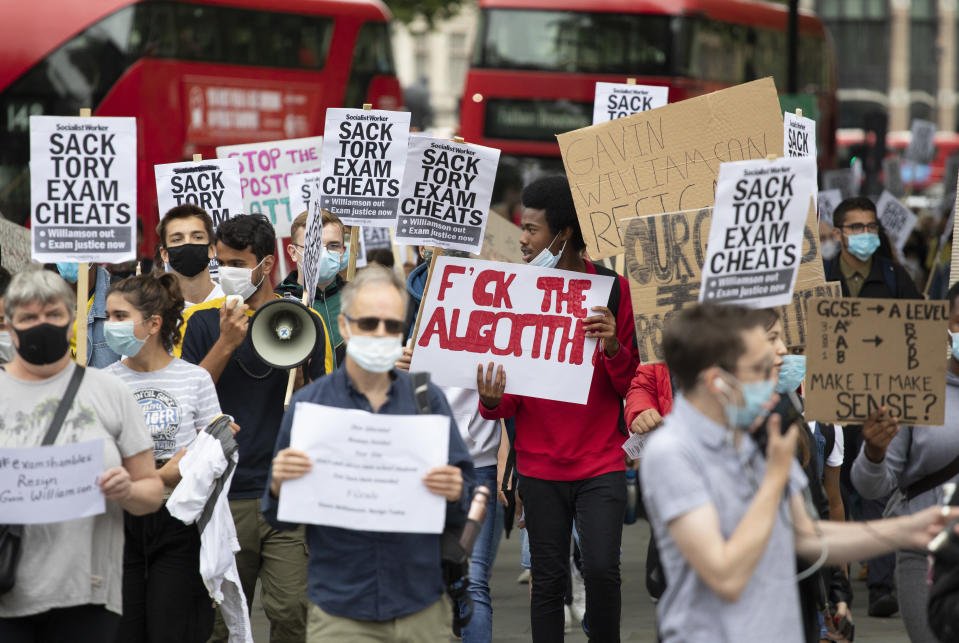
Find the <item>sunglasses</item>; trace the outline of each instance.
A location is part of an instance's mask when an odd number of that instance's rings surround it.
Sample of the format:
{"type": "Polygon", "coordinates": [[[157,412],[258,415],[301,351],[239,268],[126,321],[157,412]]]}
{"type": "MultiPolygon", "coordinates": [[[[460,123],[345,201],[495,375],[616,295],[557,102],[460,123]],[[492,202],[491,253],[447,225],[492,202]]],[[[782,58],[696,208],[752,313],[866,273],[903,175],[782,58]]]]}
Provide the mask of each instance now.
{"type": "Polygon", "coordinates": [[[389,334],[397,335],[402,333],[405,325],[404,321],[393,319],[386,319],[375,317],[368,317],[354,318],[347,315],[344,315],[349,322],[357,324],[358,328],[362,331],[367,332],[372,332],[376,331],[382,321],[386,331],[389,334]]]}

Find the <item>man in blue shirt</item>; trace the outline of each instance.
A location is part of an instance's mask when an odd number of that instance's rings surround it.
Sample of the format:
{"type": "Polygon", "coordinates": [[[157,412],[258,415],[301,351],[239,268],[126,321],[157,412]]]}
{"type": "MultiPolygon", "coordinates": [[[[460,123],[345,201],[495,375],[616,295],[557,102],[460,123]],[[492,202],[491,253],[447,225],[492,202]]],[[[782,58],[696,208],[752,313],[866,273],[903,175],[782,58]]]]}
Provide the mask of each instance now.
{"type": "MultiPolygon", "coordinates": [[[[448,642],[451,613],[442,600],[444,585],[441,570],[439,534],[370,532],[312,525],[307,527],[309,558],[307,595],[310,600],[307,631],[307,641],[345,641],[354,640],[448,642]]],[[[410,375],[392,367],[401,354],[406,293],[402,283],[389,271],[380,267],[364,268],[344,290],[338,325],[347,343],[345,365],[294,394],[279,431],[269,487],[263,502],[263,514],[275,527],[289,529],[297,526],[277,521],[278,498],[283,482],[301,477],[312,468],[307,453],[289,448],[295,406],[298,401],[390,415],[411,415],[417,412],[410,375]]],[[[448,464],[431,469],[422,480],[430,491],[447,499],[446,525],[464,524],[474,475],[470,454],[460,436],[447,401],[439,388],[431,384],[428,394],[431,413],[450,417],[448,464]]]]}

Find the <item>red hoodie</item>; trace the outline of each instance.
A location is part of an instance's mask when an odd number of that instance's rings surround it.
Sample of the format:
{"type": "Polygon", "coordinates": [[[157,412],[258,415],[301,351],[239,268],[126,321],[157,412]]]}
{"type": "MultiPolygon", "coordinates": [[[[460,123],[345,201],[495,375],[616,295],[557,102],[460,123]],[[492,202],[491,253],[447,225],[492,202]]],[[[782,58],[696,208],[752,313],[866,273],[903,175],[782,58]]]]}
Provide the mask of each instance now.
{"type": "Polygon", "coordinates": [[[671,411],[673,400],[673,392],[668,369],[665,363],[639,365],[625,398],[625,419],[627,426],[631,426],[636,417],[644,411],[650,409],[655,409],[664,419],[671,411]]]}
{"type": "MultiPolygon", "coordinates": [[[[494,420],[516,416],[516,470],[524,476],[555,481],[581,480],[625,469],[622,445],[626,438],[619,430],[619,421],[624,397],[638,363],[631,296],[626,278],[618,275],[617,284],[620,290],[616,332],[621,348],[613,358],[607,358],[598,341],[593,359],[595,366],[586,405],[507,394],[495,409],[487,409],[480,401],[479,410],[484,418],[494,420]]],[[[594,265],[586,260],[587,273],[596,274],[594,265]]]]}

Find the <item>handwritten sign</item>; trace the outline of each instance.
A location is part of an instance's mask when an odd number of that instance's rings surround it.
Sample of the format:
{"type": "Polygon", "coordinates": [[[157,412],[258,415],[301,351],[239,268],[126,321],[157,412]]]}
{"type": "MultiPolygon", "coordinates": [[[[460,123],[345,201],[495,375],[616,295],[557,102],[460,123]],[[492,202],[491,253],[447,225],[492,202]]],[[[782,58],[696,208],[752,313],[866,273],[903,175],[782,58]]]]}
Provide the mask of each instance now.
{"type": "Polygon", "coordinates": [[[911,124],[910,130],[911,136],[910,142],[905,154],[906,158],[918,163],[924,164],[931,162],[935,155],[935,144],[934,139],[937,128],[936,123],[920,119],[914,119],[911,124]]]}
{"type": "Polygon", "coordinates": [[[500,153],[498,149],[421,136],[410,139],[403,184],[400,193],[400,204],[396,235],[397,242],[412,245],[425,245],[476,253],[482,248],[483,240],[500,153]]]}
{"type": "Polygon", "coordinates": [[[877,209],[877,216],[890,242],[900,252],[918,222],[918,216],[887,191],[883,191],[876,205],[877,209]]]}
{"type": "Polygon", "coordinates": [[[31,249],[33,261],[41,263],[68,262],[122,263],[136,258],[136,186],[137,148],[135,119],[127,117],[91,118],[48,116],[30,116],[31,249]]]}
{"type": "Polygon", "coordinates": [[[802,252],[803,231],[810,214],[817,173],[816,160],[812,157],[802,157],[727,163],[721,164],[705,264],[703,270],[699,301],[713,303],[731,303],[758,308],[786,305],[790,302],[802,252]]]}
{"type": "Polygon", "coordinates": [[[888,157],[882,160],[882,166],[885,186],[887,191],[897,198],[901,198],[905,195],[906,191],[904,183],[902,179],[902,170],[900,158],[888,157]]]}
{"type": "Polygon", "coordinates": [[[843,199],[840,189],[830,189],[817,192],[818,208],[818,217],[820,221],[826,221],[831,227],[833,224],[833,215],[836,209],[843,199]]]}
{"type": "Polygon", "coordinates": [[[291,209],[287,180],[290,175],[320,170],[320,154],[323,138],[317,136],[239,145],[220,146],[216,148],[217,158],[236,158],[239,162],[241,188],[245,213],[261,213],[267,215],[274,225],[278,238],[289,237],[293,219],[304,210],[291,209]]]}
{"type": "Polygon", "coordinates": [[[619,83],[597,82],[595,88],[593,118],[594,125],[638,113],[647,111],[664,106],[668,103],[668,86],[653,86],[619,83]]]}
{"type": "Polygon", "coordinates": [[[920,300],[844,299],[814,298],[808,304],[808,333],[814,340],[807,345],[806,410],[808,420],[837,423],[862,423],[874,411],[884,405],[905,424],[938,426],[944,423],[946,376],[944,350],[948,316],[947,303],[920,300]]]}
{"type": "Polygon", "coordinates": [[[439,415],[383,415],[300,402],[295,405],[290,447],[307,452],[312,462],[312,470],[300,479],[283,482],[279,497],[278,518],[286,522],[314,524],[362,531],[440,534],[445,526],[446,498],[429,492],[421,478],[432,468],[448,464],[450,418],[439,415]]]}
{"type": "Polygon", "coordinates": [[[159,210],[162,217],[173,207],[189,203],[200,207],[210,215],[213,221],[214,229],[221,223],[243,212],[243,205],[239,171],[239,162],[234,159],[218,159],[196,162],[186,162],[156,165],[154,167],[159,210]]]}
{"type": "Polygon", "coordinates": [[[365,225],[394,227],[396,220],[409,140],[410,112],[331,108],[327,110],[325,126],[326,138],[322,153],[323,179],[321,183],[321,208],[337,215],[345,225],[365,225]]]}
{"type": "Polygon", "coordinates": [[[104,497],[99,488],[98,478],[103,472],[103,439],[64,445],[27,448],[0,448],[0,524],[39,524],[65,521],[105,513],[104,497]]]}
{"type": "Polygon", "coordinates": [[[488,260],[521,263],[523,258],[519,243],[522,233],[521,229],[503,216],[491,211],[487,220],[487,225],[480,257],[488,260]]]}
{"type": "Polygon", "coordinates": [[[805,287],[797,283],[792,300],[788,305],[777,307],[783,325],[783,341],[787,348],[805,347],[807,343],[808,313],[809,301],[814,298],[829,297],[838,299],[842,297],[841,282],[826,282],[821,284],[805,287]]]}
{"type": "Polygon", "coordinates": [[[594,261],[623,252],[623,242],[616,222],[632,217],[702,208],[712,206],[719,166],[723,162],[765,158],[771,154],[782,156],[782,119],[778,94],[770,77],[611,121],[561,134],[557,137],[588,254],[594,261]]]}
{"type": "Polygon", "coordinates": [[[797,115],[791,112],[784,112],[784,148],[785,156],[791,158],[810,157],[814,159],[817,158],[816,139],[816,124],[814,120],[797,115]]]}
{"type": "Polygon", "coordinates": [[[420,332],[414,347],[411,371],[429,371],[437,384],[475,389],[476,365],[492,361],[503,365],[506,372],[506,393],[585,404],[589,393],[596,340],[586,338],[583,323],[591,307],[607,304],[614,281],[612,277],[519,265],[442,256],[438,259],[426,298],[420,332]]]}

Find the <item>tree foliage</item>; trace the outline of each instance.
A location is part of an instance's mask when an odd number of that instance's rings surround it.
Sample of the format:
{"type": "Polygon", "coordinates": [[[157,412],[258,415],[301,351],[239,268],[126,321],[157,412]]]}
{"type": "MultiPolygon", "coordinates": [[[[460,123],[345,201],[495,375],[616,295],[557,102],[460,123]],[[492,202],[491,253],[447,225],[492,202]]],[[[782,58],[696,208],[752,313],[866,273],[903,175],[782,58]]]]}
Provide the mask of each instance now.
{"type": "Polygon", "coordinates": [[[385,0],[395,18],[406,24],[408,24],[418,17],[422,17],[432,29],[435,22],[454,16],[459,10],[465,0],[385,0]]]}

